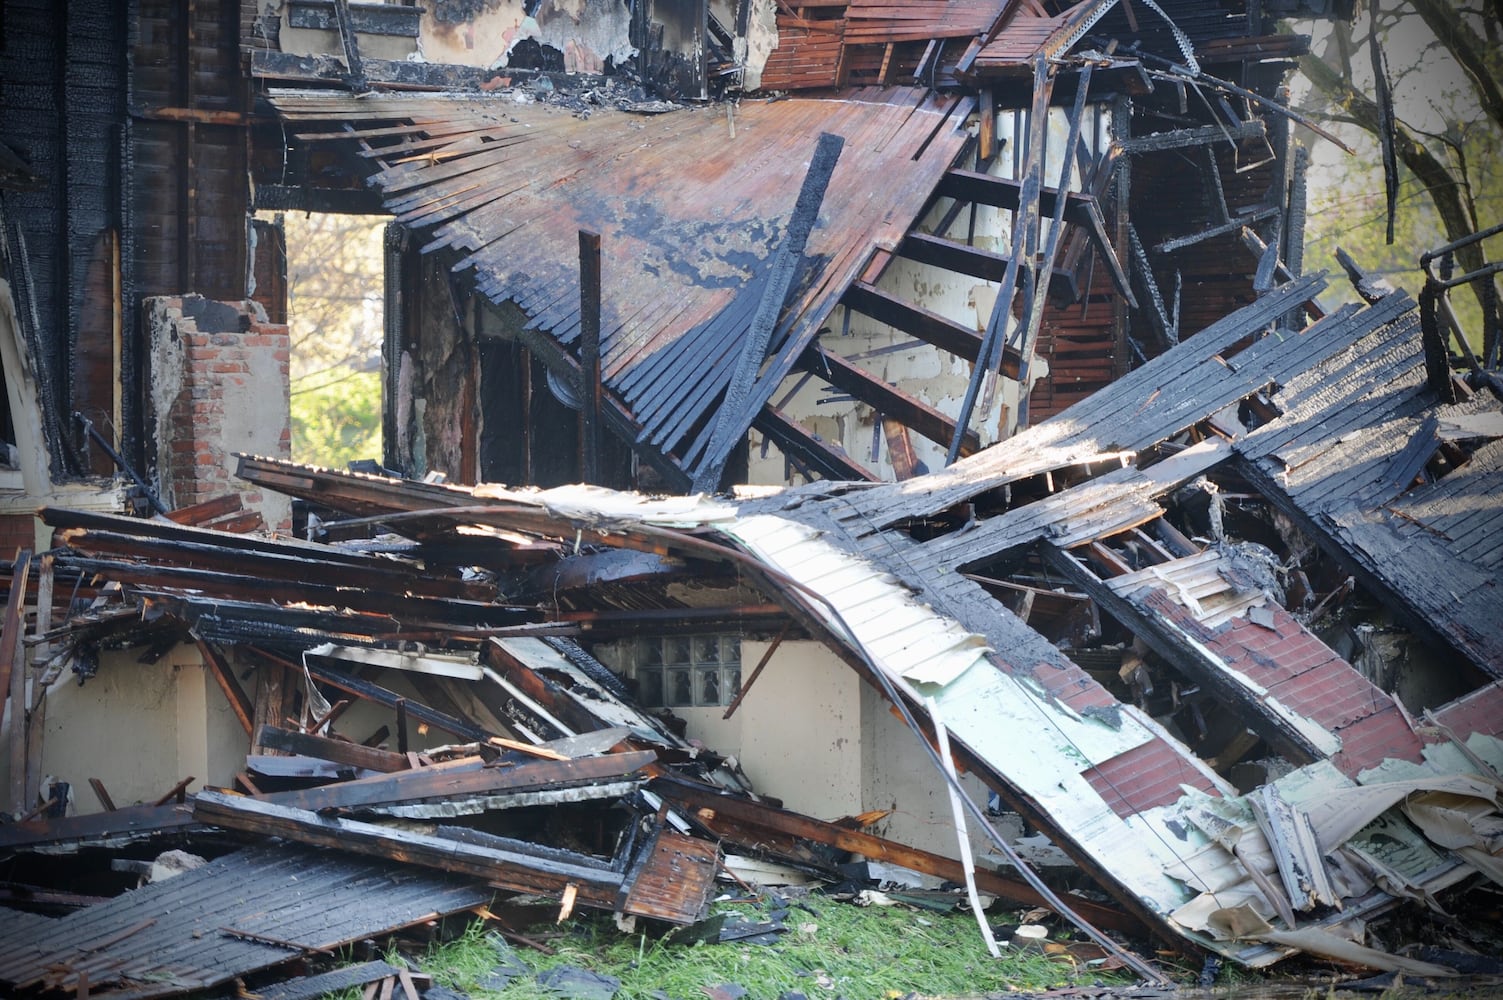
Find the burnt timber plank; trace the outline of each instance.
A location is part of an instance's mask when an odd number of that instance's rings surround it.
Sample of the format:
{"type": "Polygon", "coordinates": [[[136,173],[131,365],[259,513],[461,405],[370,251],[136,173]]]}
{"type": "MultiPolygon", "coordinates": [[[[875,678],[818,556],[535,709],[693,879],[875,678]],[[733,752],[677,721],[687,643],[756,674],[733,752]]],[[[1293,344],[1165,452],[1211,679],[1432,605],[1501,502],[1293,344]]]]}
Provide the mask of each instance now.
{"type": "Polygon", "coordinates": [[[570,884],[576,888],[580,902],[600,908],[614,909],[621,876],[592,866],[563,862],[370,823],[320,816],[313,812],[248,797],[209,791],[200,794],[194,805],[194,818],[213,825],[282,838],[300,843],[412,864],[476,878],[505,889],[559,896],[570,884]]]}
{"type": "Polygon", "coordinates": [[[398,969],[382,960],[376,960],[325,972],[319,975],[299,977],[269,986],[257,988],[256,993],[260,1000],[312,1000],[399,974],[398,969]]]}
{"type": "Polygon", "coordinates": [[[373,771],[385,773],[407,770],[412,766],[405,755],[321,736],[290,731],[270,724],[263,724],[258,731],[254,745],[373,771]]]}
{"type": "Polygon", "coordinates": [[[149,589],[190,590],[239,600],[296,602],[396,616],[408,622],[440,623],[457,626],[503,626],[537,621],[538,612],[482,602],[412,596],[368,590],[354,581],[355,574],[345,574],[347,586],[295,582],[279,577],[263,577],[174,566],[143,564],[131,560],[65,556],[59,558],[59,567],[102,575],[117,582],[138,584],[149,589]]]}
{"type": "MultiPolygon", "coordinates": [[[[1021,206],[1023,185],[1021,181],[958,168],[946,172],[935,190],[936,194],[978,204],[1015,211],[1021,206]]],[[[1096,199],[1091,195],[1075,192],[1067,192],[1064,219],[1087,233],[1092,243],[1107,264],[1118,293],[1131,303],[1133,297],[1125,272],[1112,247],[1105,230],[1105,223],[1096,199]]],[[[1037,208],[1044,214],[1054,215],[1059,192],[1052,188],[1041,188],[1037,208]]]]}
{"type": "MultiPolygon", "coordinates": [[[[364,588],[417,597],[456,598],[472,601],[494,601],[498,595],[494,586],[476,585],[454,577],[430,576],[416,565],[403,566],[388,560],[370,560],[363,564],[339,559],[323,560],[318,552],[287,554],[245,550],[235,546],[194,541],[160,540],[128,533],[74,528],[61,531],[60,541],[76,552],[164,564],[174,567],[229,575],[281,578],[327,587],[348,587],[355,567],[364,588]]],[[[238,536],[226,533],[221,538],[238,536]]]]}
{"type": "Polygon", "coordinates": [[[720,863],[720,853],[717,845],[660,826],[653,840],[644,851],[643,861],[637,868],[629,884],[623,886],[618,898],[618,909],[624,913],[686,924],[701,919],[707,911],[720,863]]]}
{"type": "Polygon", "coordinates": [[[768,276],[716,418],[710,443],[694,476],[693,489],[702,493],[716,490],[724,473],[726,458],[757,411],[747,412],[747,400],[766,353],[768,344],[791,287],[809,235],[817,219],[821,203],[845,142],[843,137],[827,132],[820,135],[783,236],[770,264],[768,276]]]}
{"type": "MultiPolygon", "coordinates": [[[[842,298],[842,304],[862,314],[893,326],[904,332],[973,363],[977,360],[982,344],[982,337],[975,331],[938,314],[914,305],[865,282],[856,282],[849,287],[842,298]]],[[[1005,348],[1000,372],[1011,377],[1017,377],[1019,358],[1016,351],[1005,348]]]]}
{"type": "Polygon", "coordinates": [[[48,820],[37,819],[0,825],[0,849],[15,849],[47,845],[59,848],[79,847],[91,845],[110,845],[148,838],[163,833],[189,832],[201,829],[184,806],[174,803],[164,806],[124,806],[112,811],[48,820]]]}
{"type": "MultiPolygon", "coordinates": [[[[1000,282],[1004,278],[1009,257],[939,236],[915,232],[905,236],[897,251],[900,257],[987,281],[1000,282]]],[[[1076,283],[1069,273],[1056,268],[1050,276],[1050,295],[1056,303],[1068,303],[1077,297],[1076,283]]]]}
{"type": "Polygon", "coordinates": [[[484,765],[477,760],[454,766],[419,768],[313,788],[265,794],[259,799],[281,806],[318,812],[374,808],[444,798],[460,798],[598,783],[635,775],[657,761],[653,751],[632,751],[570,760],[542,760],[511,766],[484,765]]]}
{"type": "MultiPolygon", "coordinates": [[[[310,660],[305,667],[315,679],[361,698],[395,710],[400,697],[393,692],[373,683],[310,660]]],[[[493,735],[463,720],[449,716],[419,703],[407,702],[406,711],[412,718],[439,728],[469,742],[484,742],[493,735]]],[[[286,664],[280,658],[262,652],[258,654],[274,662],[286,664]]]]}
{"type": "MultiPolygon", "coordinates": [[[[155,519],[145,519],[71,508],[43,507],[38,514],[46,524],[60,530],[80,529],[90,532],[111,532],[137,539],[177,543],[195,543],[231,549],[239,553],[298,557],[362,568],[389,569],[390,564],[383,567],[381,559],[359,553],[310,542],[287,539],[274,539],[223,532],[191,524],[181,524],[155,519]]],[[[434,567],[434,572],[452,576],[454,572],[443,567],[434,567]]]]}
{"type": "MultiPolygon", "coordinates": [[[[921,400],[884,381],[815,342],[801,355],[800,368],[822,378],[831,385],[852,395],[887,417],[895,419],[931,441],[947,445],[954,435],[955,425],[953,420],[921,400]]],[[[979,436],[973,431],[968,431],[962,442],[962,454],[970,454],[980,449],[979,436]]]]}
{"type": "Polygon", "coordinates": [[[753,426],[769,438],[786,453],[808,464],[827,479],[838,481],[876,481],[876,476],[841,452],[837,451],[768,403],[755,419],[753,426]]]}
{"type": "MultiPolygon", "coordinates": [[[[682,808],[691,818],[727,841],[803,855],[798,842],[821,844],[861,854],[869,859],[885,861],[955,882],[964,882],[965,874],[958,861],[838,825],[725,794],[705,785],[674,776],[662,776],[652,781],[651,789],[682,808]]],[[[976,868],[977,885],[982,891],[1031,905],[1049,905],[1027,882],[976,868]]],[[[1143,926],[1124,912],[1071,896],[1070,906],[1095,926],[1136,933],[1143,926]]]]}

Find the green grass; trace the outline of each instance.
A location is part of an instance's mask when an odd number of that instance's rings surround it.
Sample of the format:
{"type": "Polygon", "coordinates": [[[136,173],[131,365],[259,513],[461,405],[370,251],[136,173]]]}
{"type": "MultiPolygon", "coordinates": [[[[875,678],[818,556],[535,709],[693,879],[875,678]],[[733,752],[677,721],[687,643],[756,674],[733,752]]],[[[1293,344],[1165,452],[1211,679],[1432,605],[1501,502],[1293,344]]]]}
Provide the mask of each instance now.
{"type": "MultiPolygon", "coordinates": [[[[665,994],[675,1000],[702,999],[706,988],[733,982],[748,989],[748,1000],[774,1000],[785,991],[800,991],[812,999],[880,1000],[916,993],[922,996],[971,996],[1008,990],[1041,990],[1076,983],[1131,983],[1129,976],[1080,966],[1067,957],[1005,951],[1002,960],[990,958],[968,913],[937,914],[900,907],[862,908],[812,895],[793,907],[785,920],[787,930],[774,945],[675,943],[673,938],[621,933],[607,918],[579,917],[548,941],[553,956],[519,948],[518,956],[537,973],[564,963],[621,979],[620,999],[639,1000],[665,994]]],[[[433,948],[420,965],[441,984],[465,991],[478,1000],[553,1000],[554,995],[525,975],[498,992],[476,986],[498,960],[478,921],[461,938],[433,948]]],[[[759,920],[767,905],[726,903],[715,906],[750,920],[759,920]]]]}

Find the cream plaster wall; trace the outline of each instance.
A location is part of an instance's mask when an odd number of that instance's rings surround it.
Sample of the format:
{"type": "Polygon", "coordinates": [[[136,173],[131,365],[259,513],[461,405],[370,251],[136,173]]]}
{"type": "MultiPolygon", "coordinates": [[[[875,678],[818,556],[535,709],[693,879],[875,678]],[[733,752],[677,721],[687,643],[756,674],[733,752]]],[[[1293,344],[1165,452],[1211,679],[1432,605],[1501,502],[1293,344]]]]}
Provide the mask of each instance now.
{"type": "MultiPolygon", "coordinates": [[[[854,672],[820,644],[812,642],[783,642],[731,720],[740,719],[740,763],[756,789],[781,798],[787,808],[827,820],[861,812],[861,682],[854,672]]],[[[767,643],[742,640],[743,678],[764,655],[767,643]]]]}
{"type": "MultiPolygon", "coordinates": [[[[686,722],[689,737],[720,753],[736,756],[756,791],[782,799],[787,808],[825,820],[877,809],[893,811],[872,830],[882,836],[952,858],[959,855],[947,790],[915,735],[892,713],[886,700],[821,643],[809,641],[784,641],[731,720],[722,720],[723,708],[674,709],[686,722]]],[[[743,677],[749,676],[769,644],[742,640],[743,677]]],[[[962,785],[978,804],[985,805],[988,791],[978,779],[962,774],[962,785]]],[[[971,825],[967,833],[978,856],[987,852],[987,839],[971,825]]]]}
{"type": "MultiPolygon", "coordinates": [[[[839,307],[832,314],[821,344],[953,418],[958,415],[970,377],[971,364],[920,342],[898,347],[913,339],[890,326],[839,307]]],[[[885,439],[878,442],[877,415],[868,407],[853,401],[829,401],[834,393],[814,378],[797,388],[805,376],[797,372],[785,380],[773,397],[789,416],[845,450],[850,457],[884,479],[894,478],[885,439]]],[[[998,283],[981,281],[895,256],[876,285],[886,292],[980,332],[985,331],[998,291],[998,283]]],[[[947,231],[939,232],[939,224],[951,201],[941,198],[916,231],[972,242],[974,246],[1006,256],[1011,250],[1011,212],[982,206],[962,211],[947,231]]],[[[1012,379],[998,379],[992,397],[978,402],[970,424],[986,445],[1014,433],[1020,386],[1012,379]]],[[[751,437],[749,484],[778,485],[790,480],[782,454],[753,430],[751,437]]],[[[1068,126],[1063,108],[1050,111],[1044,183],[1059,185],[1068,126]]],[[[1009,112],[999,115],[998,134],[1003,150],[989,172],[999,177],[1016,177],[1019,166],[1010,152],[1018,146],[1020,122],[1009,112]]],[[[931,472],[943,467],[949,442],[933,443],[915,433],[910,435],[916,452],[931,472]]],[[[1105,118],[1089,111],[1082,143],[1100,149],[1108,141],[1105,118]]],[[[1031,381],[1047,376],[1047,363],[1040,357],[1029,370],[1031,381]]],[[[1077,172],[1066,183],[1073,190],[1081,186],[1077,172]]]]}
{"type": "MultiPolygon", "coordinates": [[[[210,784],[228,785],[243,766],[248,740],[217,684],[207,676],[196,649],[187,645],[176,647],[154,664],[136,663],[140,650],[107,651],[101,655],[98,673],[81,686],[66,672],[48,692],[40,772],[71,783],[77,814],[94,813],[102,809],[87,780],[98,777],[117,806],[155,802],[183,777],[194,776],[191,792],[210,784]]],[[[7,760],[0,760],[0,788],[9,780],[7,760]]],[[[8,740],[8,712],[4,736],[8,740]]]]}

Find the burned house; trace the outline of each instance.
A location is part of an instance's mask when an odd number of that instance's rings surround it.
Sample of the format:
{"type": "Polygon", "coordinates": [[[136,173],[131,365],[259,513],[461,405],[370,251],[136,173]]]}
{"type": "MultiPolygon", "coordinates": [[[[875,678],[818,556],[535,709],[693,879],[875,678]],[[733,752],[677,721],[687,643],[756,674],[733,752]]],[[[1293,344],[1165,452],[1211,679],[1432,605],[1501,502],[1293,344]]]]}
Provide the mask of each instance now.
{"type": "Polygon", "coordinates": [[[0,57],[4,287],[6,608],[0,691],[7,691],[4,851],[14,860],[203,837],[219,855],[195,872],[88,905],[36,884],[6,891],[72,909],[0,930],[0,981],[8,990],[154,996],[202,989],[512,892],[674,924],[696,921],[730,852],[829,871],[815,844],[901,865],[1055,911],[1153,978],[1105,929],[1266,966],[1294,953],[1437,976],[1446,965],[1399,955],[1367,922],[1502,881],[1503,658],[1495,535],[1503,387],[1445,305],[1450,290],[1496,269],[1456,276],[1438,247],[1410,293],[1302,257],[1305,156],[1281,91],[1304,37],[1275,30],[1279,17],[1350,17],[1342,5],[1155,3],[631,3],[200,3],[7,5],[0,57]],[[363,474],[288,461],[286,285],[276,210],[386,215],[383,455],[363,474]],[[387,884],[380,912],[350,902],[346,922],[311,924],[284,881],[305,868],[320,893],[387,884]],[[1100,895],[1062,897],[1018,853],[1023,828],[1040,832],[1100,895]],[[250,924],[216,908],[216,878],[266,885],[267,905],[250,924]],[[1323,306],[1321,291],[1349,280],[1361,301],[1323,306]]]}

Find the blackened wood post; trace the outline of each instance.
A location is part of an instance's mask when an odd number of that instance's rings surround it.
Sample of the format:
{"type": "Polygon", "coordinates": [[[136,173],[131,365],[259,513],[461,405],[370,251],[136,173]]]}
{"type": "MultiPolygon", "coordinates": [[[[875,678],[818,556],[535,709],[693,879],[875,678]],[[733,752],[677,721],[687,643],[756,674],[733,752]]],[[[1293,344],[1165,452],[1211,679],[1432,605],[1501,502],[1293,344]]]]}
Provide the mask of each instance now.
{"type": "Polygon", "coordinates": [[[718,412],[710,442],[693,476],[693,490],[708,493],[717,489],[725,469],[725,461],[763,405],[751,392],[800,264],[810,231],[817,221],[819,210],[845,141],[843,137],[829,133],[821,133],[782,240],[772,258],[762,296],[718,412]]]}
{"type": "Polygon", "coordinates": [[[367,92],[371,89],[365,76],[357,39],[347,0],[333,0],[338,30],[341,38],[347,69],[346,80],[352,91],[358,94],[367,92]]]}
{"type": "Polygon", "coordinates": [[[32,564],[32,553],[28,548],[16,552],[12,565],[11,585],[0,628],[0,699],[10,698],[12,719],[10,742],[10,802],[13,813],[23,814],[29,811],[31,804],[24,802],[26,759],[25,710],[25,662],[22,643],[27,591],[32,564]]]}
{"type": "Polygon", "coordinates": [[[579,243],[581,320],[580,324],[581,382],[580,435],[580,464],[582,480],[587,483],[599,484],[599,431],[602,397],[600,351],[601,319],[601,235],[587,230],[579,230],[579,243]]]}

